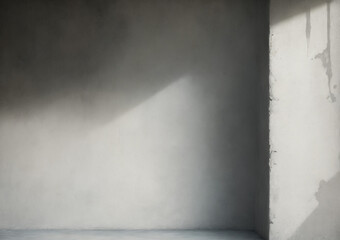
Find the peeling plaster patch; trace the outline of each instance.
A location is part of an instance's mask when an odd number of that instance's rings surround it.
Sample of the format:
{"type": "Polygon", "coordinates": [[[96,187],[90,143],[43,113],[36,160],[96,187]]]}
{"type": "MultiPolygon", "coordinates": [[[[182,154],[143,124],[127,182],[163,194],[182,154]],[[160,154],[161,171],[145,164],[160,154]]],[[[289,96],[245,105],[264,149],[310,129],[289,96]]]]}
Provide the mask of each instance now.
{"type": "Polygon", "coordinates": [[[329,94],[328,98],[331,102],[335,102],[336,101],[336,97],[335,96],[332,92],[331,85],[332,75],[333,77],[332,68],[331,49],[330,30],[331,27],[330,22],[330,2],[327,2],[327,45],[323,52],[316,55],[315,58],[320,59],[324,68],[325,69],[328,80],[328,84],[329,94]]]}
{"type": "Polygon", "coordinates": [[[306,31],[305,29],[306,33],[307,47],[307,51],[309,48],[310,41],[311,31],[311,10],[309,7],[306,12],[306,31]]]}

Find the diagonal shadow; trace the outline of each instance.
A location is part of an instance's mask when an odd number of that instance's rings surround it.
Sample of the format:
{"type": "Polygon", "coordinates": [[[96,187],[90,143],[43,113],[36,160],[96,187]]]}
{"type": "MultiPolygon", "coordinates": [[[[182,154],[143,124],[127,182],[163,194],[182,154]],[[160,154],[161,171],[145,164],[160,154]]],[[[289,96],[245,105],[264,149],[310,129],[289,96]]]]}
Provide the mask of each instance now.
{"type": "MultiPolygon", "coordinates": [[[[13,115],[22,118],[34,116],[37,112],[55,108],[55,104],[61,104],[61,111],[57,113],[62,122],[56,121],[62,127],[71,120],[74,125],[85,124],[84,130],[100,127],[113,121],[126,112],[145,101],[184,75],[190,75],[195,85],[200,89],[210,112],[208,129],[206,135],[207,146],[214,155],[209,161],[210,166],[208,177],[230,185],[227,190],[220,184],[217,198],[227,202],[231,195],[232,201],[248,208],[244,212],[252,212],[255,192],[246,189],[254,189],[256,174],[254,157],[257,151],[257,97],[259,64],[263,54],[256,48],[266,34],[265,30],[258,31],[258,2],[253,0],[206,1],[202,0],[174,1],[142,0],[101,0],[97,1],[77,0],[43,1],[5,0],[0,3],[0,116],[13,115]],[[233,174],[224,174],[231,169],[233,174]],[[225,157],[233,153],[232,158],[225,157]]],[[[221,209],[214,204],[209,211],[211,219],[222,218],[225,225],[236,226],[240,224],[235,220],[238,213],[227,204],[221,209]],[[224,213],[230,211],[234,218],[224,219],[224,213]]],[[[254,226],[253,218],[244,213],[242,217],[247,227],[254,226]]]]}
{"type": "MultiPolygon", "coordinates": [[[[1,113],[8,112],[16,114],[29,114],[38,109],[49,108],[53,103],[62,99],[78,110],[77,115],[91,124],[100,124],[110,121],[151,96],[184,75],[191,75],[204,88],[214,91],[235,107],[240,101],[235,100],[238,95],[245,93],[241,81],[231,81],[236,78],[246,79],[251,77],[255,69],[251,71],[246,66],[255,61],[251,56],[255,49],[249,46],[256,30],[247,25],[254,17],[251,4],[243,10],[237,1],[214,1],[208,4],[204,1],[164,1],[133,1],[112,1],[104,0],[96,2],[83,0],[75,1],[9,1],[1,1],[0,12],[1,21],[0,30],[0,105],[1,113]],[[240,17],[239,11],[249,12],[248,20],[240,17]],[[234,37],[236,31],[240,37],[241,41],[234,37]],[[221,91],[221,87],[225,87],[228,93],[221,91]],[[232,23],[227,28],[224,23],[232,23]]],[[[248,83],[255,85],[254,80],[248,83]]]]}
{"type": "Polygon", "coordinates": [[[323,179],[320,183],[318,192],[315,195],[319,203],[318,206],[293,235],[289,240],[302,240],[306,239],[310,240],[331,239],[340,239],[340,230],[339,226],[340,212],[340,173],[338,173],[326,183],[323,179]]]}

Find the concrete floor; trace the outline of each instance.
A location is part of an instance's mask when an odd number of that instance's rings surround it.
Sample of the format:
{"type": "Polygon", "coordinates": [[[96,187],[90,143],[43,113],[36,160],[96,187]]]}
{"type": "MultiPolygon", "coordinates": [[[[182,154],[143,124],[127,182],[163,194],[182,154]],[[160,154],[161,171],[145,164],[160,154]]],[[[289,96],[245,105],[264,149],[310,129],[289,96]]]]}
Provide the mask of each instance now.
{"type": "Polygon", "coordinates": [[[22,230],[0,230],[0,239],[3,240],[144,240],[142,239],[149,240],[261,240],[261,238],[255,233],[248,231],[194,231],[190,230],[178,231],[121,231],[99,230],[22,230]]]}

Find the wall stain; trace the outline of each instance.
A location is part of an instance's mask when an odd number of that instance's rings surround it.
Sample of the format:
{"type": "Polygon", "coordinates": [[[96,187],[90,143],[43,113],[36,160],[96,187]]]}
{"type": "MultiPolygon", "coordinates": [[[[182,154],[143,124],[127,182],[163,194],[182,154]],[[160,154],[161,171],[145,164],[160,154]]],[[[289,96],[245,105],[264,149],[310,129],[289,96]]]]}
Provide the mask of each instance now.
{"type": "Polygon", "coordinates": [[[332,91],[331,84],[332,77],[333,75],[332,68],[331,49],[331,45],[330,32],[331,28],[330,17],[330,3],[331,2],[327,1],[327,45],[323,52],[320,53],[315,56],[315,59],[320,59],[324,68],[325,69],[328,80],[328,84],[329,94],[328,98],[331,102],[335,102],[336,100],[336,98],[332,91]]]}

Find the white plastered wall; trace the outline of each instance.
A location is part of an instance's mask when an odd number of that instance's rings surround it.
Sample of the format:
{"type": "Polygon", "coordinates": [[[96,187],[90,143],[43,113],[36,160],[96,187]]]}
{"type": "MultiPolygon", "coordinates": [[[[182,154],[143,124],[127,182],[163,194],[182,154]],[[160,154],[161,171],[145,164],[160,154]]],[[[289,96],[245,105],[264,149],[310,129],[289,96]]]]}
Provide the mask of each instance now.
{"type": "Polygon", "coordinates": [[[304,240],[321,239],[330,240],[339,239],[340,219],[339,210],[340,206],[339,179],[339,148],[340,144],[339,131],[340,124],[339,115],[340,43],[340,1],[327,2],[323,1],[304,1],[296,1],[272,0],[271,5],[270,50],[270,147],[271,151],[270,164],[271,171],[270,176],[270,240],[304,240]]]}

